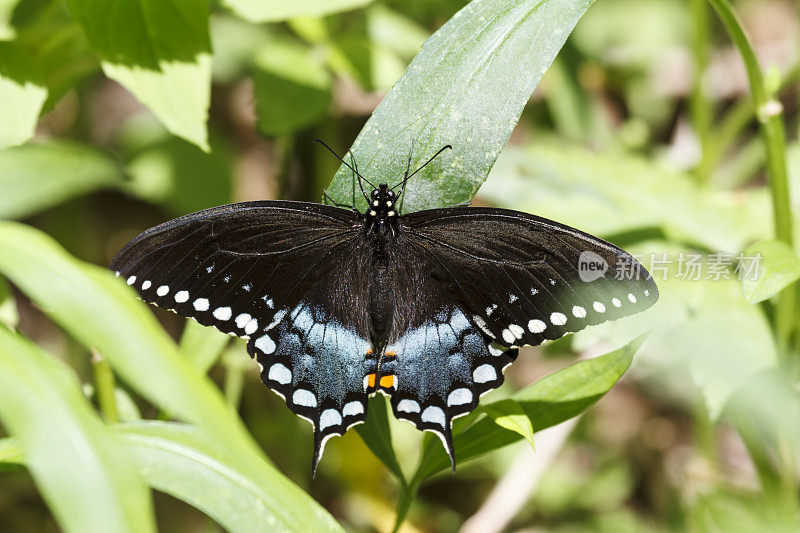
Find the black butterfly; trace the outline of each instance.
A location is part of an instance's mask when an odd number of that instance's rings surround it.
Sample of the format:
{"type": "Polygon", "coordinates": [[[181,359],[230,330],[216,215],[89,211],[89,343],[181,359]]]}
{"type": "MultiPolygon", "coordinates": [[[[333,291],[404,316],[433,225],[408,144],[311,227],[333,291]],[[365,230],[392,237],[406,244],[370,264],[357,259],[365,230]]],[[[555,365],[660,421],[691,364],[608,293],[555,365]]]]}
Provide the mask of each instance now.
{"type": "Polygon", "coordinates": [[[411,175],[407,166],[402,182],[391,188],[382,183],[367,195],[355,164],[350,166],[370,207],[363,214],[352,206],[286,201],[247,202],[222,206],[187,215],[149,229],[128,243],[109,265],[148,301],[247,340],[247,349],[260,365],[262,382],[282,397],[293,412],[310,421],[315,428],[313,466],[315,470],[327,440],[366,420],[368,396],[380,390],[390,397],[394,416],[440,436],[455,468],[451,422],[476,408],[480,396],[502,384],[504,369],[516,359],[518,346],[537,345],[589,326],[636,313],[650,307],[658,298],[658,289],[649,274],[634,258],[616,246],[572,228],[525,213],[501,209],[458,206],[400,214],[396,206],[411,175]]]}

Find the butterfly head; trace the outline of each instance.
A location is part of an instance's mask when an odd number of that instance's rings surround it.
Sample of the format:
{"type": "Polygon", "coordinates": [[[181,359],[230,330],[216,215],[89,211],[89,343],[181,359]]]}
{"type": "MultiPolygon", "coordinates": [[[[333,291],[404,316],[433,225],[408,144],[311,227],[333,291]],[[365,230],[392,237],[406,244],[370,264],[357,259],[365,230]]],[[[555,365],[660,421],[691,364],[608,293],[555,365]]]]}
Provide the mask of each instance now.
{"type": "Polygon", "coordinates": [[[377,188],[373,189],[370,196],[370,205],[365,213],[366,219],[383,221],[397,217],[397,213],[395,205],[397,194],[389,189],[387,184],[380,184],[377,188]]]}

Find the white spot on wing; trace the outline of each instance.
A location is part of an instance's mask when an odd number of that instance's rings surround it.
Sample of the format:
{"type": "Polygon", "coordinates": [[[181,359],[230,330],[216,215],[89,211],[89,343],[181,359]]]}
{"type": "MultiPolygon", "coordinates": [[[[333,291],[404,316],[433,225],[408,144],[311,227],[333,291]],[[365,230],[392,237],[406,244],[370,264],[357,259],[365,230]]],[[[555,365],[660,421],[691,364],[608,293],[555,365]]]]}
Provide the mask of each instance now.
{"type": "Polygon", "coordinates": [[[268,355],[274,352],[276,348],[275,343],[270,336],[265,334],[258,338],[254,343],[255,347],[263,353],[268,355]]]}
{"type": "Polygon", "coordinates": [[[628,296],[628,300],[632,303],[636,303],[637,301],[636,297],[631,293],[629,293],[628,296]]]}
{"type": "Polygon", "coordinates": [[[137,278],[137,276],[133,275],[134,276],[130,276],[127,280],[127,284],[129,285],[133,285],[135,282],[137,278]]]}
{"type": "Polygon", "coordinates": [[[167,285],[163,285],[158,288],[156,292],[158,296],[162,297],[169,293],[169,288],[167,285]]]}
{"type": "Polygon", "coordinates": [[[473,315],[473,320],[478,327],[488,336],[493,339],[497,337],[489,330],[488,326],[481,316],[473,315]]]}
{"type": "Polygon", "coordinates": [[[509,294],[509,302],[510,304],[513,303],[519,299],[517,295],[513,294],[509,294]]]}
{"type": "Polygon", "coordinates": [[[232,316],[232,311],[230,307],[220,307],[215,309],[213,313],[214,318],[221,321],[225,321],[229,320],[232,316]]]}
{"type": "Polygon", "coordinates": [[[317,400],[315,395],[310,391],[303,389],[299,389],[293,392],[292,400],[294,404],[307,407],[317,407],[317,400]]]}
{"type": "Polygon", "coordinates": [[[243,314],[238,315],[235,320],[236,325],[239,329],[243,328],[248,324],[251,319],[251,315],[246,313],[241,313],[243,314]]]}
{"type": "Polygon", "coordinates": [[[189,294],[188,291],[183,290],[176,293],[174,298],[176,302],[181,303],[187,302],[189,298],[189,294]]]}
{"type": "Polygon", "coordinates": [[[604,313],[606,309],[604,304],[600,302],[594,301],[593,306],[594,310],[599,313],[604,313]]]}
{"type": "Polygon", "coordinates": [[[248,321],[244,328],[245,334],[250,335],[254,333],[257,329],[258,328],[258,324],[257,319],[253,318],[252,319],[248,321]]]}
{"type": "Polygon", "coordinates": [[[142,284],[142,290],[146,290],[150,288],[152,285],[151,281],[147,280],[142,284]]]}
{"type": "Polygon", "coordinates": [[[546,328],[546,324],[543,320],[535,319],[528,322],[528,328],[530,332],[537,334],[542,333],[546,328]]]}
{"type": "Polygon", "coordinates": [[[508,330],[512,333],[516,340],[517,339],[521,339],[524,333],[524,329],[520,326],[515,324],[511,324],[510,326],[509,324],[508,330]]]}
{"type": "Polygon", "coordinates": [[[364,413],[364,408],[362,403],[358,401],[351,401],[344,405],[341,413],[345,416],[353,416],[364,413]]]}
{"type": "Polygon", "coordinates": [[[473,394],[469,389],[465,388],[460,388],[452,391],[448,396],[447,403],[448,407],[456,405],[463,405],[471,403],[473,398],[473,394]]]}
{"type": "Polygon", "coordinates": [[[340,413],[334,409],[327,409],[320,415],[319,430],[321,431],[329,427],[339,425],[342,423],[342,417],[340,413]]]}
{"type": "Polygon", "coordinates": [[[282,309],[273,314],[273,320],[265,328],[266,332],[270,330],[280,323],[283,318],[284,318],[288,311],[286,309],[282,309]]]}
{"type": "Polygon", "coordinates": [[[441,408],[434,406],[429,406],[422,412],[421,419],[424,422],[428,422],[437,424],[444,427],[446,423],[446,417],[444,412],[441,408]]]}
{"type": "Polygon", "coordinates": [[[498,356],[503,355],[504,351],[496,347],[491,344],[490,343],[487,347],[490,354],[494,356],[498,356]]]}
{"type": "Polygon", "coordinates": [[[567,318],[564,314],[557,312],[555,312],[551,314],[550,319],[551,323],[555,325],[561,326],[565,324],[567,320],[567,318]]]}
{"type": "Polygon", "coordinates": [[[209,308],[209,300],[205,298],[199,298],[194,301],[193,305],[196,311],[207,311],[209,308]]]}
{"type": "Polygon", "coordinates": [[[621,303],[619,299],[615,298],[612,299],[612,304],[616,307],[618,308],[621,307],[621,303]]]}
{"type": "Polygon", "coordinates": [[[420,412],[420,406],[418,402],[414,400],[404,399],[398,403],[397,409],[399,412],[418,413],[420,412]]]}
{"type": "Polygon", "coordinates": [[[268,374],[268,378],[277,382],[283,385],[289,384],[292,380],[292,374],[291,370],[284,365],[280,363],[276,363],[271,366],[268,374]]]}
{"type": "Polygon", "coordinates": [[[504,329],[501,334],[502,334],[502,336],[503,340],[510,344],[511,344],[515,341],[515,337],[513,333],[508,329],[504,329]]]}
{"type": "Polygon", "coordinates": [[[473,380],[477,383],[484,383],[493,381],[497,379],[497,374],[495,369],[492,365],[488,364],[483,364],[475,369],[473,372],[473,380]]]}
{"type": "Polygon", "coordinates": [[[579,306],[575,305],[577,306],[573,306],[572,311],[573,315],[578,318],[585,318],[587,314],[585,309],[583,307],[579,306]]]}

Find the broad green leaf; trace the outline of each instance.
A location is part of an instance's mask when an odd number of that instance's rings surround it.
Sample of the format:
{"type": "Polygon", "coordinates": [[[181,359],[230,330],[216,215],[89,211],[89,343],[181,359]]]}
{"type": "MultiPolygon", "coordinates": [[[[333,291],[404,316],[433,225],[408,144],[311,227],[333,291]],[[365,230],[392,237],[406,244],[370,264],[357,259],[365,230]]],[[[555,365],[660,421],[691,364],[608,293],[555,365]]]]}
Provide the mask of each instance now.
{"type": "Polygon", "coordinates": [[[102,59],[102,67],[107,76],[121,83],[155,114],[170,131],[208,151],[206,123],[210,98],[211,68],[211,56],[208,23],[208,6],[206,0],[160,0],[156,2],[117,2],[110,4],[104,0],[68,0],[67,3],[74,17],[81,25],[91,46],[102,59]]]}
{"type": "Polygon", "coordinates": [[[539,139],[536,143],[523,148],[509,147],[498,160],[490,178],[481,189],[481,196],[499,206],[529,212],[567,224],[596,235],[610,235],[657,227],[674,240],[698,244],[713,250],[738,252],[755,239],[765,238],[771,233],[770,202],[766,190],[728,192],[699,189],[688,175],[666,169],[640,156],[616,152],[594,153],[578,146],[555,140],[539,139]]]}
{"type": "Polygon", "coordinates": [[[751,276],[745,277],[742,281],[742,288],[747,301],[754,304],[769,299],[800,278],[800,259],[791,248],[781,241],[769,240],[757,243],[747,248],[743,253],[744,257],[757,261],[757,266],[751,276]]]}
{"type": "Polygon", "coordinates": [[[718,418],[733,393],[755,374],[776,365],[777,354],[770,326],[761,307],[752,305],[745,300],[738,277],[739,273],[733,270],[735,255],[706,255],[668,243],[657,241],[627,247],[628,251],[638,257],[653,276],[660,289],[660,298],[656,305],[634,318],[610,322],[579,332],[573,340],[578,349],[600,343],[616,345],[631,337],[647,332],[646,353],[658,355],[652,358],[643,357],[639,364],[648,367],[651,378],[679,383],[674,390],[686,390],[686,378],[690,377],[702,394],[712,420],[718,418]],[[721,270],[712,265],[723,265],[721,270]]]}
{"type": "Polygon", "coordinates": [[[32,215],[69,199],[98,189],[119,186],[123,182],[121,170],[110,157],[88,146],[61,142],[49,144],[30,144],[0,151],[0,218],[20,218],[32,215]]]}
{"type": "Polygon", "coordinates": [[[505,399],[483,406],[481,410],[497,425],[508,430],[515,432],[527,440],[530,444],[532,449],[535,451],[534,437],[534,431],[532,423],[523,410],[519,403],[512,399],[505,399]]]}
{"type": "Polygon", "coordinates": [[[10,437],[0,439],[0,472],[8,470],[16,470],[24,466],[25,464],[23,453],[16,440],[10,437]]]}
{"type": "Polygon", "coordinates": [[[382,395],[376,395],[369,400],[367,421],[363,424],[356,426],[356,430],[364,442],[378,459],[397,477],[403,487],[407,484],[392,443],[391,434],[388,416],[388,410],[386,402],[382,395]]]}
{"type": "Polygon", "coordinates": [[[292,41],[275,39],[259,49],[254,59],[253,74],[256,96],[256,107],[259,131],[265,135],[276,136],[288,134],[313,122],[325,113],[330,103],[330,75],[322,62],[312,48],[292,41]]]}
{"type": "MultiPolygon", "coordinates": [[[[363,175],[376,182],[397,182],[402,177],[409,150],[416,139],[411,168],[416,168],[444,145],[453,144],[453,150],[442,155],[409,182],[402,209],[406,212],[461,203],[470,200],[483,182],[506,143],[537,83],[592,0],[479,0],[470,3],[428,39],[405,73],[372,115],[351,149],[363,175]]],[[[328,191],[336,201],[350,202],[351,175],[344,165],[338,171],[328,191]]]]}
{"type": "MultiPolygon", "coordinates": [[[[533,431],[540,431],[581,414],[607,392],[622,376],[645,338],[640,336],[621,348],[596,358],[576,363],[564,369],[549,375],[513,395],[512,399],[518,403],[533,426],[533,431]]],[[[458,463],[483,455],[520,439],[522,435],[500,428],[490,417],[484,417],[465,428],[456,422],[454,441],[456,456],[458,463]]],[[[429,441],[423,452],[423,457],[411,483],[415,487],[428,477],[450,467],[450,460],[439,444],[429,441]]],[[[486,407],[493,408],[494,404],[489,403],[486,407]]]]}
{"type": "Polygon", "coordinates": [[[186,502],[207,514],[228,531],[243,532],[277,531],[284,528],[297,531],[302,529],[313,531],[312,527],[287,524],[275,512],[284,502],[273,477],[243,469],[231,451],[194,426],[176,423],[152,422],[142,422],[117,426],[119,433],[127,444],[145,479],[151,487],[186,502]]]}
{"type": "Polygon", "coordinates": [[[142,395],[164,410],[201,427],[242,462],[242,468],[256,475],[271,477],[277,505],[272,511],[278,519],[279,527],[329,531],[340,531],[339,526],[328,513],[301,490],[265,462],[262,454],[214,385],[183,357],[144,304],[138,301],[134,292],[122,281],[103,269],[78,262],[41,232],[17,223],[0,221],[0,272],[17,285],[53,319],[85,345],[94,347],[104,354],[118,375],[142,395]]]}
{"type": "Polygon", "coordinates": [[[11,329],[15,329],[19,321],[19,313],[17,307],[16,301],[7,283],[4,278],[0,276],[0,324],[4,324],[11,329]]]}
{"type": "Polygon", "coordinates": [[[11,25],[13,12],[20,0],[0,0],[0,41],[12,40],[16,37],[16,32],[12,25],[11,25]]]}
{"type": "Polygon", "coordinates": [[[428,32],[414,21],[397,12],[392,10],[381,4],[376,4],[367,10],[367,29],[371,42],[384,46],[405,57],[412,57],[416,55],[425,41],[428,37],[428,32]]]}
{"type": "Polygon", "coordinates": [[[229,8],[241,17],[252,22],[270,22],[286,20],[292,18],[308,16],[321,16],[362,7],[368,4],[373,0],[306,0],[291,2],[283,0],[222,0],[223,5],[229,8]]]}
{"type": "Polygon", "coordinates": [[[30,57],[20,48],[13,43],[0,41],[0,149],[21,144],[30,139],[34,134],[36,124],[43,105],[47,97],[47,90],[44,86],[40,73],[36,70],[30,57]]]}
{"type": "Polygon", "coordinates": [[[214,328],[204,326],[192,320],[187,320],[180,341],[180,350],[183,357],[190,361],[200,372],[205,374],[217,361],[230,341],[230,337],[214,328]]]}
{"type": "Polygon", "coordinates": [[[0,420],[16,439],[37,485],[62,528],[67,531],[155,531],[155,522],[149,493],[135,469],[121,440],[103,424],[86,400],[72,371],[57,359],[49,356],[29,341],[5,328],[0,326],[0,420]]]}

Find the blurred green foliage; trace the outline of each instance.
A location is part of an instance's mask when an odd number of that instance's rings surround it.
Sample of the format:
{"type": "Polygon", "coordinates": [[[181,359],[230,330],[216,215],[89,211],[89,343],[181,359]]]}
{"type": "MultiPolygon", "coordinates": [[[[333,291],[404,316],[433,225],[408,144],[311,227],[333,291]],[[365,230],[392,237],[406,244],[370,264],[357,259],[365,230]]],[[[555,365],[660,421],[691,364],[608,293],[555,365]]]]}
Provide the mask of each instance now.
{"type": "Polygon", "coordinates": [[[491,531],[534,529],[553,531],[794,531],[798,529],[800,326],[795,296],[800,269],[796,242],[800,193],[797,90],[800,79],[800,15],[782,0],[524,0],[158,1],[0,0],[0,531],[216,530],[491,531]],[[371,399],[369,422],[330,443],[315,481],[308,470],[310,428],[263,386],[240,341],[143,305],[126,286],[101,268],[132,235],[174,216],[233,201],[273,198],[319,201],[325,187],[335,199],[351,201],[351,174],[311,143],[316,137],[354,155],[366,176],[391,182],[401,175],[413,140],[417,164],[448,142],[455,148],[413,179],[404,211],[471,201],[537,213],[609,239],[643,258],[659,284],[662,299],[651,311],[523,352],[502,386],[453,427],[460,469],[453,477],[439,441],[391,418],[381,396],[371,399]],[[744,261],[759,256],[758,276],[741,278],[744,261]],[[697,278],[688,262],[700,257],[697,278]]]}

